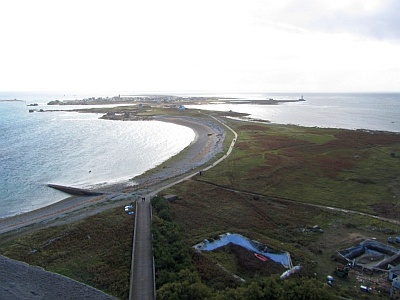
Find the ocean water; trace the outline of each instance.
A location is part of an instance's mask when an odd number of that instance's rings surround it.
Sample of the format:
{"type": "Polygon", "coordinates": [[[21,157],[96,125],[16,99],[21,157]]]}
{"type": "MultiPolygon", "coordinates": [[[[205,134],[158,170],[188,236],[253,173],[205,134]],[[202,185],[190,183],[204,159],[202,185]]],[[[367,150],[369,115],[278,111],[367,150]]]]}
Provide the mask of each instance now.
{"type": "MultiPolygon", "coordinates": [[[[40,103],[39,108],[49,109],[45,104],[51,100],[70,100],[96,96],[114,96],[119,93],[100,94],[90,93],[83,94],[63,93],[26,93],[0,92],[0,100],[20,99],[26,102],[0,102],[0,218],[25,212],[45,206],[67,197],[68,195],[47,187],[46,183],[51,183],[84,187],[100,186],[134,177],[159,164],[180,151],[192,142],[195,136],[193,130],[182,126],[154,121],[130,122],[99,120],[99,115],[60,111],[41,113],[29,113],[27,105],[31,103],[40,103]]],[[[347,94],[314,94],[303,94],[306,101],[269,106],[250,104],[217,104],[201,106],[191,105],[187,107],[215,110],[249,113],[251,118],[268,120],[274,123],[353,129],[364,129],[400,132],[400,94],[391,93],[347,94]]],[[[274,93],[197,93],[195,94],[179,94],[183,96],[204,96],[233,97],[253,100],[271,98],[278,99],[298,99],[302,94],[274,93]]],[[[51,106],[50,109],[70,109],[75,107],[51,106]]]]}
{"type": "MultiPolygon", "coordinates": [[[[310,127],[319,127],[353,129],[364,129],[395,132],[400,132],[400,93],[365,93],[333,94],[311,93],[302,95],[306,101],[302,102],[284,103],[277,105],[233,104],[189,105],[188,108],[197,108],[222,111],[231,111],[246,113],[250,114],[251,118],[267,120],[273,123],[286,124],[292,124],[310,127]]],[[[258,100],[263,100],[269,98],[280,100],[289,99],[293,100],[298,99],[302,96],[301,94],[285,93],[227,93],[217,95],[221,97],[233,97],[241,99],[258,100]]]]}
{"type": "MultiPolygon", "coordinates": [[[[100,186],[130,179],[161,163],[182,150],[194,140],[195,134],[192,129],[183,126],[157,121],[146,121],[128,122],[104,120],[99,119],[100,115],[62,111],[29,113],[27,104],[34,102],[44,103],[34,109],[54,109],[43,105],[55,95],[36,96],[23,102],[0,102],[0,218],[25,212],[45,206],[68,197],[68,195],[47,187],[48,183],[85,187],[100,186]]],[[[0,99],[21,99],[21,97],[9,98],[9,95],[1,95],[0,99]]]]}

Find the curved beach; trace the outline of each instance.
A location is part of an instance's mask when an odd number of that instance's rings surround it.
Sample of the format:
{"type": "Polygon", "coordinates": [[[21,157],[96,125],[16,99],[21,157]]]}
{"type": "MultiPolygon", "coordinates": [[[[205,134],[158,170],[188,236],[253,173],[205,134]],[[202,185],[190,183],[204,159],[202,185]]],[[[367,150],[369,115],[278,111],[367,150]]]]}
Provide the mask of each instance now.
{"type": "MultiPolygon", "coordinates": [[[[134,182],[149,190],[166,180],[186,173],[204,164],[219,152],[222,151],[222,146],[225,136],[224,130],[218,125],[210,119],[168,116],[159,116],[155,118],[157,121],[169,122],[189,127],[195,131],[196,135],[195,140],[185,149],[179,154],[179,160],[175,161],[171,164],[165,165],[161,170],[142,176],[134,182]]],[[[133,201],[125,194],[132,191],[132,182],[125,182],[107,187],[107,195],[97,196],[78,196],[70,197],[48,206],[26,213],[2,219],[0,219],[0,234],[21,229],[30,225],[37,224],[46,226],[53,221],[57,221],[59,223],[77,220],[97,213],[110,207],[122,205],[120,201],[105,205],[95,205],[103,203],[108,200],[120,200],[126,198],[126,201],[133,201]]]]}

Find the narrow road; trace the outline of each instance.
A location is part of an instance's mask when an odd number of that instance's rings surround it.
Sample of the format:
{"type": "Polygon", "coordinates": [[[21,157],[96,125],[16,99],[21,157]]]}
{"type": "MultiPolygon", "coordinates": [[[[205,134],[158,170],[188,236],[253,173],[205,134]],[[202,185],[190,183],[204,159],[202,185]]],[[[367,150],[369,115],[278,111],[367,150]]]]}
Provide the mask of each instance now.
{"type": "MultiPolygon", "coordinates": [[[[147,194],[144,203],[140,199],[136,204],[136,212],[132,255],[129,299],[155,299],[155,281],[154,262],[152,250],[151,221],[151,210],[150,199],[156,194],[169,187],[189,179],[198,174],[198,172],[193,172],[184,178],[168,184],[165,181],[164,185],[155,185],[155,190],[147,194]]],[[[106,205],[93,208],[94,206],[114,200],[115,196],[120,196],[125,194],[120,190],[116,193],[111,191],[98,192],[101,194],[110,194],[106,196],[97,195],[98,191],[94,191],[95,195],[93,197],[93,191],[82,190],[71,187],[53,186],[61,188],[65,191],[82,194],[84,196],[74,196],[45,207],[26,213],[21,214],[10,218],[0,219],[0,234],[37,224],[37,228],[58,222],[65,222],[66,219],[71,220],[76,217],[80,219],[103,210],[119,203],[117,202],[111,205],[106,205]]],[[[194,120],[190,121],[191,126],[186,122],[181,123],[197,130],[201,135],[201,137],[207,136],[214,129],[205,123],[201,121],[198,126],[193,126],[194,120]]],[[[231,152],[236,141],[237,135],[233,130],[224,123],[216,118],[209,116],[216,120],[234,133],[235,137],[232,141],[227,153],[221,158],[208,167],[202,170],[206,171],[216,165],[228,156],[231,152]]],[[[201,146],[207,150],[208,140],[203,138],[201,144],[193,149],[197,149],[201,146]]],[[[196,150],[192,157],[186,158],[189,164],[198,153],[196,150]]],[[[195,168],[201,165],[194,165],[195,168]]]]}
{"type": "Polygon", "coordinates": [[[155,290],[152,247],[151,224],[151,217],[150,198],[146,196],[146,201],[138,200],[136,204],[136,210],[134,235],[132,257],[130,288],[129,300],[150,300],[155,299],[155,290]]]}
{"type": "MultiPolygon", "coordinates": [[[[130,287],[129,300],[151,300],[156,298],[155,291],[155,285],[154,262],[152,251],[151,218],[151,208],[150,199],[158,193],[163,190],[193,177],[199,173],[195,172],[177,181],[167,184],[156,190],[146,195],[144,202],[140,198],[136,203],[135,225],[132,254],[131,270],[130,287]]],[[[228,150],[225,155],[211,165],[202,170],[205,171],[210,169],[218,164],[229,156],[232,151],[237,139],[237,133],[231,128],[217,118],[210,116],[230,130],[235,135],[228,150]]]]}

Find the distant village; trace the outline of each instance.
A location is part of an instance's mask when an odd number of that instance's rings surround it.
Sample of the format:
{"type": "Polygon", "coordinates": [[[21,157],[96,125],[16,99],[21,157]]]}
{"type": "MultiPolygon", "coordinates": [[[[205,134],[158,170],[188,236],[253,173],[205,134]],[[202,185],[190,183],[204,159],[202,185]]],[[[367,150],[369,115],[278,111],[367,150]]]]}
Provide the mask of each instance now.
{"type": "Polygon", "coordinates": [[[187,97],[167,95],[119,95],[112,97],[99,97],[97,98],[93,97],[80,100],[54,100],[47,103],[49,105],[91,105],[114,104],[120,104],[143,103],[152,104],[150,103],[159,104],[174,104],[178,106],[188,104],[205,104],[214,102],[217,103],[246,104],[269,105],[277,105],[281,103],[294,102],[301,102],[306,101],[303,97],[296,99],[278,99],[276,100],[272,98],[260,99],[230,98],[219,97],[191,96],[187,97]]]}
{"type": "Polygon", "coordinates": [[[121,95],[111,97],[100,97],[96,98],[96,97],[87,98],[79,100],[54,100],[47,103],[49,105],[87,105],[110,104],[120,104],[137,102],[156,103],[165,103],[188,102],[205,102],[211,100],[215,100],[218,98],[202,97],[183,97],[167,95],[143,95],[139,96],[121,95]]]}

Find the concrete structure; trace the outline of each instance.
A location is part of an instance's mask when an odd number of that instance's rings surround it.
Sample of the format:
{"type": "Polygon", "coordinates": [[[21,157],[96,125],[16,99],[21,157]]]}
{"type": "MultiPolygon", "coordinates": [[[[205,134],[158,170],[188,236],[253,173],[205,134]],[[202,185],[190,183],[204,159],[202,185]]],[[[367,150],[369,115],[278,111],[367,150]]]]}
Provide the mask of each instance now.
{"type": "Polygon", "coordinates": [[[177,200],[177,196],[175,195],[169,194],[162,197],[164,198],[169,202],[175,202],[173,201],[177,200]]]}
{"type": "Polygon", "coordinates": [[[392,287],[399,289],[400,289],[400,277],[396,277],[393,281],[392,283],[392,287]]]}
{"type": "Polygon", "coordinates": [[[399,278],[400,280],[400,265],[397,266],[389,270],[388,280],[392,281],[396,278],[399,278]]]}
{"type": "Polygon", "coordinates": [[[385,244],[379,242],[374,240],[366,240],[355,246],[342,250],[338,251],[338,254],[348,262],[351,263],[355,263],[355,265],[364,269],[372,270],[377,269],[387,269],[387,265],[397,260],[400,256],[400,251],[398,248],[385,244]]]}

